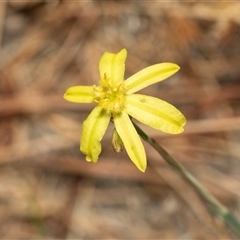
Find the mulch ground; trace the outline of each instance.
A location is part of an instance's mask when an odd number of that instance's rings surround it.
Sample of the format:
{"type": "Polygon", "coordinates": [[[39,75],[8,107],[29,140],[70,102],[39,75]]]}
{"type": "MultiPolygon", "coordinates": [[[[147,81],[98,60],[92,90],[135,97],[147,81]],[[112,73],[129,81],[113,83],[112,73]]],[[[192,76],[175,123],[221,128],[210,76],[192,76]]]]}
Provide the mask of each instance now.
{"type": "Polygon", "coordinates": [[[239,148],[240,130],[240,14],[240,3],[227,1],[209,2],[197,1],[193,2],[171,1],[46,1],[18,1],[0,1],[0,183],[0,239],[7,239],[207,239],[237,239],[236,235],[218,219],[209,214],[204,203],[190,186],[160,158],[154,150],[145,143],[148,159],[148,167],[146,173],[139,172],[125,153],[115,153],[110,143],[113,126],[110,126],[103,140],[103,151],[97,164],[86,163],[84,155],[79,151],[79,138],[83,121],[94,106],[90,104],[76,104],[67,102],[61,97],[69,86],[95,84],[99,81],[98,64],[101,55],[106,51],[117,52],[123,48],[128,50],[125,78],[143,68],[159,62],[173,62],[181,66],[181,70],[176,74],[167,80],[144,89],[142,93],[158,97],[175,105],[186,117],[188,121],[184,133],[180,135],[167,135],[140,124],[141,127],[189,170],[222,202],[240,219],[240,152],[239,148]]]}

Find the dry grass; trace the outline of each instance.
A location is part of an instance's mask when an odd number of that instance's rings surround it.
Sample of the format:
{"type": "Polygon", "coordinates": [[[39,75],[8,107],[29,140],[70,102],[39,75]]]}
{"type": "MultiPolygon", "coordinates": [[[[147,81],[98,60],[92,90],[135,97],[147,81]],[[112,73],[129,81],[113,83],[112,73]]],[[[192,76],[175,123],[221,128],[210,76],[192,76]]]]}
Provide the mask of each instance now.
{"type": "Polygon", "coordinates": [[[126,65],[126,77],[151,64],[168,61],[181,65],[181,71],[170,79],[146,89],[144,93],[159,97],[175,105],[184,113],[188,120],[185,133],[178,136],[170,136],[147,128],[143,128],[160,143],[197,177],[216,197],[230,208],[240,220],[240,152],[239,148],[240,130],[240,16],[240,6],[238,2],[223,1],[208,3],[200,1],[193,2],[129,1],[12,1],[0,1],[0,69],[0,233],[1,239],[125,239],[236,239],[236,236],[217,219],[209,215],[203,203],[196,194],[157,154],[153,149],[146,145],[149,165],[145,174],[140,173],[130,161],[125,153],[116,154],[109,145],[112,125],[103,140],[103,151],[98,164],[88,164],[79,150],[79,137],[82,122],[93,106],[68,103],[61,98],[68,86],[97,83],[98,79],[98,60],[105,51],[116,52],[125,47],[129,50],[126,65]]]}

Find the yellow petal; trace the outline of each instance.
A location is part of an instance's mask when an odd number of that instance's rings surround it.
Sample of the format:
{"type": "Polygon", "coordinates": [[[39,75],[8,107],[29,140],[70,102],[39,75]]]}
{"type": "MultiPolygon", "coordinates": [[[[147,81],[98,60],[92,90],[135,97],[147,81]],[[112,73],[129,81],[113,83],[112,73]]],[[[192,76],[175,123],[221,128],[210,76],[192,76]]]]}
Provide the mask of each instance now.
{"type": "Polygon", "coordinates": [[[67,89],[66,92],[63,97],[68,101],[72,102],[83,103],[92,103],[94,99],[93,91],[93,87],[91,86],[74,86],[67,89]]]}
{"type": "Polygon", "coordinates": [[[86,159],[87,161],[91,161],[95,163],[97,162],[99,154],[101,153],[101,140],[106,131],[107,128],[110,120],[111,114],[106,112],[106,111],[99,106],[96,106],[92,111],[83,124],[81,136],[80,141],[80,150],[86,155],[86,159]]]}
{"type": "Polygon", "coordinates": [[[100,60],[99,64],[99,68],[101,80],[106,79],[107,79],[111,87],[112,86],[117,86],[123,82],[124,78],[125,65],[125,61],[127,56],[127,51],[126,49],[122,49],[121,51],[116,54],[107,52],[104,53],[100,60]]]}
{"type": "Polygon", "coordinates": [[[146,156],[144,148],[139,136],[136,131],[134,127],[127,114],[128,113],[122,112],[121,114],[115,115],[114,116],[114,122],[117,132],[119,135],[130,158],[140,171],[144,172],[146,168],[147,163],[146,162],[146,156]]]}
{"type": "Polygon", "coordinates": [[[162,131],[167,133],[176,134],[180,133],[184,131],[183,127],[186,123],[186,119],[180,111],[172,105],[164,101],[154,97],[138,94],[132,94],[125,97],[125,111],[134,118],[135,118],[141,122],[154,128],[162,131]]]}
{"type": "Polygon", "coordinates": [[[163,80],[169,77],[178,71],[181,68],[177,65],[172,63],[162,63],[154,65],[153,65],[143,69],[132,76],[125,81],[124,85],[127,93],[133,93],[138,91],[148,86],[163,80]]]}

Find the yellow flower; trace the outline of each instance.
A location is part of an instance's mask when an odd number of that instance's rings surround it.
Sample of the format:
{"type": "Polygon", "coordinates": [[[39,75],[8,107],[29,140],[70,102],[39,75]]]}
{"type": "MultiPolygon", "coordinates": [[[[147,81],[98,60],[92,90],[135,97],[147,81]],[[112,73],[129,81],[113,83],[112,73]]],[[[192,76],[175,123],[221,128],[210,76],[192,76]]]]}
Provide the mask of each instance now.
{"type": "Polygon", "coordinates": [[[161,63],[145,68],[124,81],[125,62],[127,55],[126,49],[122,49],[118,54],[105,52],[101,58],[99,64],[100,78],[99,85],[87,86],[75,86],[68,88],[64,96],[65,99],[72,102],[85,103],[90,103],[94,102],[98,105],[92,111],[83,124],[80,142],[80,149],[86,156],[86,161],[91,161],[96,163],[101,152],[101,140],[106,130],[111,119],[113,119],[116,130],[130,158],[140,171],[145,171],[146,167],[146,156],[144,148],[140,138],[135,129],[128,115],[151,127],[167,133],[176,134],[183,132],[183,127],[187,121],[180,111],[170,104],[157,98],[140,94],[134,93],[150,85],[163,80],[177,72],[180,69],[178,65],[171,63],[161,63]]]}

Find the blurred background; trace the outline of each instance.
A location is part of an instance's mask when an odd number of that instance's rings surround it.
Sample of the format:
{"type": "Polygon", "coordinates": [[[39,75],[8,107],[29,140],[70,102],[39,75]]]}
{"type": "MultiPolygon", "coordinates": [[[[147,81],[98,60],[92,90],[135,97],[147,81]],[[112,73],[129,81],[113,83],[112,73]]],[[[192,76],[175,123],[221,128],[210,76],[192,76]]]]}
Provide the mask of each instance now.
{"type": "Polygon", "coordinates": [[[128,50],[125,78],[145,67],[160,62],[173,62],[181,66],[181,70],[176,74],[167,80],[144,89],[142,93],[158,97],[175,105],[186,117],[188,121],[184,133],[179,135],[168,135],[139,124],[146,132],[165,148],[190,171],[223,203],[240,219],[240,44],[240,3],[231,1],[202,2],[198,1],[87,1],[47,0],[37,1],[27,0],[17,1],[0,1],[0,185],[0,238],[5,239],[152,239],[236,239],[236,235],[231,231],[218,219],[209,214],[204,203],[190,186],[159,157],[155,150],[145,143],[148,159],[148,167],[146,173],[139,172],[125,153],[115,153],[110,143],[113,126],[110,126],[103,140],[103,149],[98,164],[87,163],[84,156],[79,150],[79,138],[83,121],[94,106],[90,104],[77,104],[64,101],[62,97],[66,89],[71,86],[95,84],[99,81],[98,62],[104,51],[117,52],[123,48],[128,50]]]}

